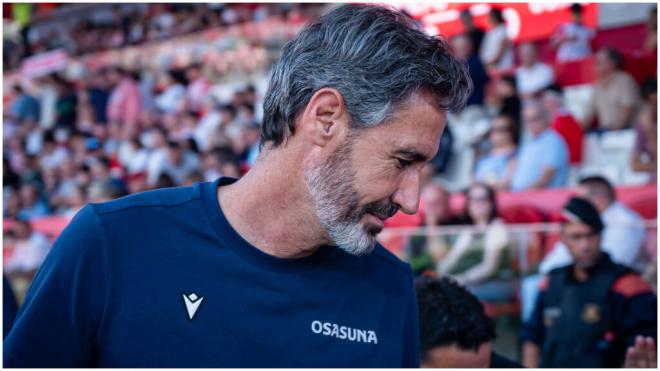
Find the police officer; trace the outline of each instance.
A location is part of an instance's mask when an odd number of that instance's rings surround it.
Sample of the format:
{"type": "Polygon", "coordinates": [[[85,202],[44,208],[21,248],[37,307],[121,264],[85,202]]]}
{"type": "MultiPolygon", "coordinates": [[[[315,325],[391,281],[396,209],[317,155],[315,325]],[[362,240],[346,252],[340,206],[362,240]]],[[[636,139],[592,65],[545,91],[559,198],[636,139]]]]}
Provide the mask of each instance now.
{"type": "Polygon", "coordinates": [[[612,262],[609,256],[599,248],[603,224],[595,207],[585,199],[574,197],[562,209],[563,219],[561,237],[573,257],[573,264],[552,270],[541,283],[540,292],[532,317],[523,327],[523,364],[527,367],[565,367],[575,368],[598,367],[623,367],[627,346],[634,346],[637,335],[657,338],[657,298],[638,274],[628,268],[612,262]]]}

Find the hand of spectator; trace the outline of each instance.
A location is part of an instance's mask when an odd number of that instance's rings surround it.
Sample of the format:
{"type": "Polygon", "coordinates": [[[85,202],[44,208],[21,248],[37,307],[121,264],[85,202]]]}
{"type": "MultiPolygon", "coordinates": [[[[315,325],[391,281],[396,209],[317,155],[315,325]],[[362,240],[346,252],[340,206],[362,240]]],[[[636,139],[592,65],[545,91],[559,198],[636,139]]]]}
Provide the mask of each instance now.
{"type": "Polygon", "coordinates": [[[657,368],[657,358],[656,347],[654,339],[650,337],[637,336],[635,342],[634,346],[630,346],[627,350],[623,368],[657,368]]]}

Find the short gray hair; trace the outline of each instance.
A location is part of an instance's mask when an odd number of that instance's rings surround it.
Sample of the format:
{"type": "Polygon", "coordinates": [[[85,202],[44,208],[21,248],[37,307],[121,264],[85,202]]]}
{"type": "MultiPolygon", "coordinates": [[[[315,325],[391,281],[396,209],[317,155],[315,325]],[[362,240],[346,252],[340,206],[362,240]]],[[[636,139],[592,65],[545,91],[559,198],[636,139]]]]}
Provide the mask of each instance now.
{"type": "Polygon", "coordinates": [[[390,119],[397,105],[405,101],[414,93],[422,89],[427,89],[436,96],[438,107],[445,110],[460,110],[472,91],[472,83],[464,63],[454,58],[444,39],[423,34],[410,17],[398,11],[380,6],[351,4],[340,6],[304,28],[297,36],[286,45],[280,58],[273,68],[268,89],[264,101],[264,113],[261,137],[261,146],[270,141],[275,148],[295,132],[294,121],[316,91],[325,87],[336,88],[343,97],[353,128],[373,127],[390,119]]]}

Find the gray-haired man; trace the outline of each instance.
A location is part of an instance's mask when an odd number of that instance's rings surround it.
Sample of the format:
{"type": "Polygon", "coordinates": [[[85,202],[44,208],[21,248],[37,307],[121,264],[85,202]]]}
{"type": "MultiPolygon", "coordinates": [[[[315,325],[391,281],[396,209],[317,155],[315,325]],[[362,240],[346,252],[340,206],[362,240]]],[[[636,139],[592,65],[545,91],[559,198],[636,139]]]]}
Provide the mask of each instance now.
{"type": "Polygon", "coordinates": [[[5,366],[264,367],[417,367],[419,363],[417,308],[410,268],[374,241],[385,220],[399,210],[412,214],[418,209],[421,169],[437,152],[448,109],[461,106],[472,89],[465,67],[451,56],[444,42],[414,29],[412,20],[397,11],[366,5],[344,5],[309,26],[287,45],[274,68],[265,101],[260,155],[251,171],[238,181],[226,178],[189,187],[151,192],[85,208],[61,236],[30,291],[23,310],[4,344],[5,366]]]}

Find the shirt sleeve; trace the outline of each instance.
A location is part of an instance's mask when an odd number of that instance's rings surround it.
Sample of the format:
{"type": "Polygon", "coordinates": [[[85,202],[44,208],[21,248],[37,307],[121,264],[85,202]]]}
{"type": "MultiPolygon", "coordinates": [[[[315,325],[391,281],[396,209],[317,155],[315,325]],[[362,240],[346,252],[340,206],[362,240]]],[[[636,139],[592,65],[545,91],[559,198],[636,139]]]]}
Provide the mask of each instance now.
{"type": "Polygon", "coordinates": [[[403,363],[401,367],[406,368],[420,368],[419,336],[419,330],[418,307],[414,288],[414,284],[412,280],[412,276],[410,276],[410,287],[408,304],[406,310],[405,316],[402,359],[403,363]]]}
{"type": "Polygon", "coordinates": [[[648,285],[636,274],[629,274],[619,279],[614,285],[613,289],[615,297],[615,303],[613,317],[615,320],[615,329],[617,333],[617,337],[622,339],[628,345],[634,344],[635,337],[638,335],[650,336],[657,339],[657,298],[648,285]]]}
{"type": "Polygon", "coordinates": [[[107,259],[104,247],[103,229],[93,205],[87,205],[76,216],[60,235],[36,276],[28,292],[24,303],[20,309],[13,327],[4,342],[4,367],[90,367],[94,362],[93,358],[97,329],[102,320],[107,294],[106,287],[107,259]]]}
{"type": "Polygon", "coordinates": [[[542,165],[547,168],[552,168],[556,171],[568,165],[568,154],[566,146],[563,140],[556,133],[556,138],[549,139],[548,142],[549,143],[548,147],[547,156],[543,156],[541,159],[542,161],[542,165]]]}

